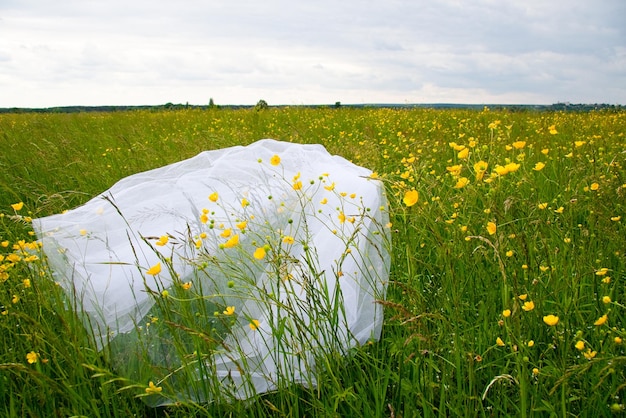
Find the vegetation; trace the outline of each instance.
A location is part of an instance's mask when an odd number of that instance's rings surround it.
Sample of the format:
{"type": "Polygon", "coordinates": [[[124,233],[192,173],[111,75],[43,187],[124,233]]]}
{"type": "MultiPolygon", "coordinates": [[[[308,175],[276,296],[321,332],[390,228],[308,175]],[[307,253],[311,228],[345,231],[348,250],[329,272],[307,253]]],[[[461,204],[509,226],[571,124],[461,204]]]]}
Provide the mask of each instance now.
{"type": "Polygon", "coordinates": [[[139,110],[110,113],[9,113],[0,115],[0,217],[0,416],[382,416],[623,416],[626,392],[626,181],[626,113],[618,109],[587,112],[514,112],[510,110],[352,108],[343,105],[337,108],[206,109],[139,110]],[[185,403],[155,410],[136,397],[157,390],[146,381],[132,381],[115,373],[109,353],[98,351],[41,257],[29,220],[73,208],[110,187],[116,181],[131,174],[172,163],[206,150],[247,144],[266,137],[301,143],[322,143],[329,151],[375,171],[386,185],[391,208],[392,268],[386,300],[382,340],[356,349],[344,358],[338,358],[317,376],[317,386],[308,388],[283,384],[278,391],[245,402],[185,403]]]}

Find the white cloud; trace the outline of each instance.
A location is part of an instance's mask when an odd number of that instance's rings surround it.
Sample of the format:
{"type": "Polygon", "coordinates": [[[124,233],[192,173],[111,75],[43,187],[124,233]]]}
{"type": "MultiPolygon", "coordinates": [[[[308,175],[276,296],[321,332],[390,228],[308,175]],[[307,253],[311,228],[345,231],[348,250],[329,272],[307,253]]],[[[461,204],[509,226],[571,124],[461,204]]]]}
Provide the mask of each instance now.
{"type": "Polygon", "coordinates": [[[26,0],[5,0],[0,7],[0,107],[115,104],[206,103],[211,96],[219,103],[255,104],[262,97],[272,104],[407,102],[551,103],[557,101],[626,103],[626,74],[625,33],[620,20],[626,10],[622,0],[605,0],[593,3],[583,0],[473,1],[413,1],[323,0],[300,4],[281,0],[179,1],[144,1],[26,0]]]}

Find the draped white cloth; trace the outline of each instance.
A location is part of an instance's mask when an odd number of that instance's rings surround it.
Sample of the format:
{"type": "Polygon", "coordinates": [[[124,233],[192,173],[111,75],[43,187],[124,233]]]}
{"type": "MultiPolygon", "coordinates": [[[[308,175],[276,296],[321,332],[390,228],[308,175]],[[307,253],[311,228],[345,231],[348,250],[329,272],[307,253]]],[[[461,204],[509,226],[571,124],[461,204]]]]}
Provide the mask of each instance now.
{"type": "MultiPolygon", "coordinates": [[[[315,359],[323,352],[345,352],[349,348],[380,336],[383,318],[382,307],[376,301],[383,298],[390,265],[387,204],[382,183],[371,177],[372,172],[328,153],[321,145],[303,145],[264,139],[250,145],[203,152],[190,159],[122,179],[105,192],[77,208],[62,214],[32,220],[54,275],[78,307],[100,348],[117,344],[118,353],[133,352],[138,345],[152,367],[153,380],[167,388],[153,404],[163,404],[179,399],[205,400],[215,397],[214,392],[189,383],[189,379],[208,380],[207,372],[219,388],[215,391],[242,399],[277,388],[280,378],[307,385],[315,384],[315,359]],[[163,354],[167,333],[154,337],[150,333],[168,317],[170,332],[197,335],[189,329],[205,332],[209,328],[219,329],[219,342],[207,347],[193,343],[179,345],[163,354]],[[176,372],[185,369],[187,378],[171,379],[176,372]],[[200,367],[198,363],[210,363],[210,367],[200,367]]],[[[144,370],[132,372],[139,380],[151,376],[144,370]]]]}

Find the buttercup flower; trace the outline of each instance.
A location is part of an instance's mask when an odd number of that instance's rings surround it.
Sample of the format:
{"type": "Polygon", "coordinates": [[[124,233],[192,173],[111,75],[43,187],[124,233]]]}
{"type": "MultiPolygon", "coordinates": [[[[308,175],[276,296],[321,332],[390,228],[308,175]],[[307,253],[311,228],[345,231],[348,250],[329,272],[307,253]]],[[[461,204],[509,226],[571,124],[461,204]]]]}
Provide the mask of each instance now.
{"type": "Polygon", "coordinates": [[[502,315],[506,318],[511,316],[511,310],[509,309],[505,309],[504,311],[503,309],[502,315]]]}
{"type": "Polygon", "coordinates": [[[210,194],[208,198],[211,202],[215,202],[217,201],[219,197],[217,192],[214,192],[210,194]]]}
{"type": "Polygon", "coordinates": [[[37,362],[39,357],[38,353],[32,351],[28,353],[27,352],[26,357],[27,361],[29,364],[33,364],[37,362]]]}
{"type": "Polygon", "coordinates": [[[601,326],[605,324],[608,320],[608,315],[606,314],[604,314],[594,322],[594,325],[597,326],[601,326]]]}
{"type": "Polygon", "coordinates": [[[280,164],[281,160],[279,156],[277,155],[273,155],[270,159],[270,164],[274,166],[276,166],[280,164]]]}
{"type": "Polygon", "coordinates": [[[558,131],[556,129],[555,125],[551,125],[548,129],[549,129],[549,133],[552,135],[554,135],[558,133],[558,131]]]}
{"type": "Polygon", "coordinates": [[[223,248],[231,248],[235,246],[239,243],[239,235],[234,235],[225,242],[223,246],[225,247],[223,248]]]}
{"type": "Polygon", "coordinates": [[[266,256],[266,252],[264,248],[262,247],[260,247],[256,249],[253,254],[254,258],[261,260],[266,256]]]}
{"type": "Polygon", "coordinates": [[[157,394],[161,392],[162,392],[162,387],[159,387],[155,385],[152,381],[150,381],[148,386],[145,390],[146,393],[149,394],[157,394]]]}
{"type": "Polygon", "coordinates": [[[410,207],[416,204],[419,198],[419,195],[417,191],[413,189],[414,190],[407,191],[404,196],[403,201],[404,204],[408,207],[410,207]]]}
{"type": "Polygon", "coordinates": [[[584,350],[585,346],[585,345],[584,341],[580,340],[575,344],[575,348],[580,351],[584,350]]]}
{"type": "Polygon", "coordinates": [[[235,307],[233,306],[227,306],[225,310],[223,312],[224,315],[229,315],[227,316],[233,315],[235,311],[235,307]]]}
{"type": "Polygon", "coordinates": [[[249,324],[250,329],[254,331],[258,330],[260,323],[260,321],[256,319],[253,319],[249,324]]]}
{"type": "Polygon", "coordinates": [[[169,237],[166,235],[164,235],[160,237],[159,240],[157,240],[155,244],[158,246],[163,246],[167,244],[169,240],[169,237]]]}
{"type": "Polygon", "coordinates": [[[11,204],[12,209],[16,211],[20,211],[23,207],[24,203],[22,202],[18,202],[20,203],[11,204]]]}
{"type": "Polygon", "coordinates": [[[528,312],[533,310],[535,306],[533,301],[527,301],[523,303],[522,309],[527,312],[528,312]]]}
{"type": "Polygon", "coordinates": [[[533,170],[537,171],[541,171],[545,166],[545,163],[541,162],[537,162],[534,167],[533,170]]]}
{"type": "Polygon", "coordinates": [[[282,241],[286,244],[293,244],[295,240],[294,239],[292,236],[284,236],[282,241]]]}
{"type": "Polygon", "coordinates": [[[469,179],[465,177],[462,177],[458,179],[454,187],[459,189],[465,187],[468,183],[469,185],[469,179]]]}
{"type": "Polygon", "coordinates": [[[499,337],[497,337],[496,342],[497,345],[500,346],[505,346],[505,344],[501,338],[499,337]]]}
{"type": "Polygon", "coordinates": [[[592,351],[590,348],[585,352],[583,354],[586,359],[590,360],[594,358],[597,354],[597,352],[596,351],[592,351]]]}
{"type": "Polygon", "coordinates": [[[497,227],[495,223],[493,222],[488,222],[487,227],[486,227],[489,234],[489,235],[493,235],[496,233],[497,229],[497,227]]]}
{"type": "Polygon", "coordinates": [[[158,263],[151,267],[146,271],[146,274],[154,276],[155,275],[159,274],[161,271],[161,264],[159,261],[158,263]]]}
{"type": "Polygon", "coordinates": [[[544,316],[543,319],[544,323],[545,323],[550,326],[555,326],[557,325],[559,321],[559,317],[551,314],[550,315],[544,316]]]}

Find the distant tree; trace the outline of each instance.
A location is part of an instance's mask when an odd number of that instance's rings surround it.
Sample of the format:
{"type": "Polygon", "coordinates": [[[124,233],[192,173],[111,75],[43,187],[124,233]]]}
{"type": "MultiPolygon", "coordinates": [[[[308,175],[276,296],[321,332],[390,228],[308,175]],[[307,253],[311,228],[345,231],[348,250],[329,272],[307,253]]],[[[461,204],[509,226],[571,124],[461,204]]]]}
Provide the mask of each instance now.
{"type": "Polygon", "coordinates": [[[335,108],[339,108],[341,107],[341,103],[340,101],[336,101],[334,106],[335,108]]]}
{"type": "Polygon", "coordinates": [[[210,98],[209,102],[208,107],[211,109],[215,107],[215,104],[213,98],[210,98]]]}
{"type": "Polygon", "coordinates": [[[268,103],[264,100],[262,99],[258,101],[254,108],[256,111],[267,110],[269,107],[268,103]]]}

